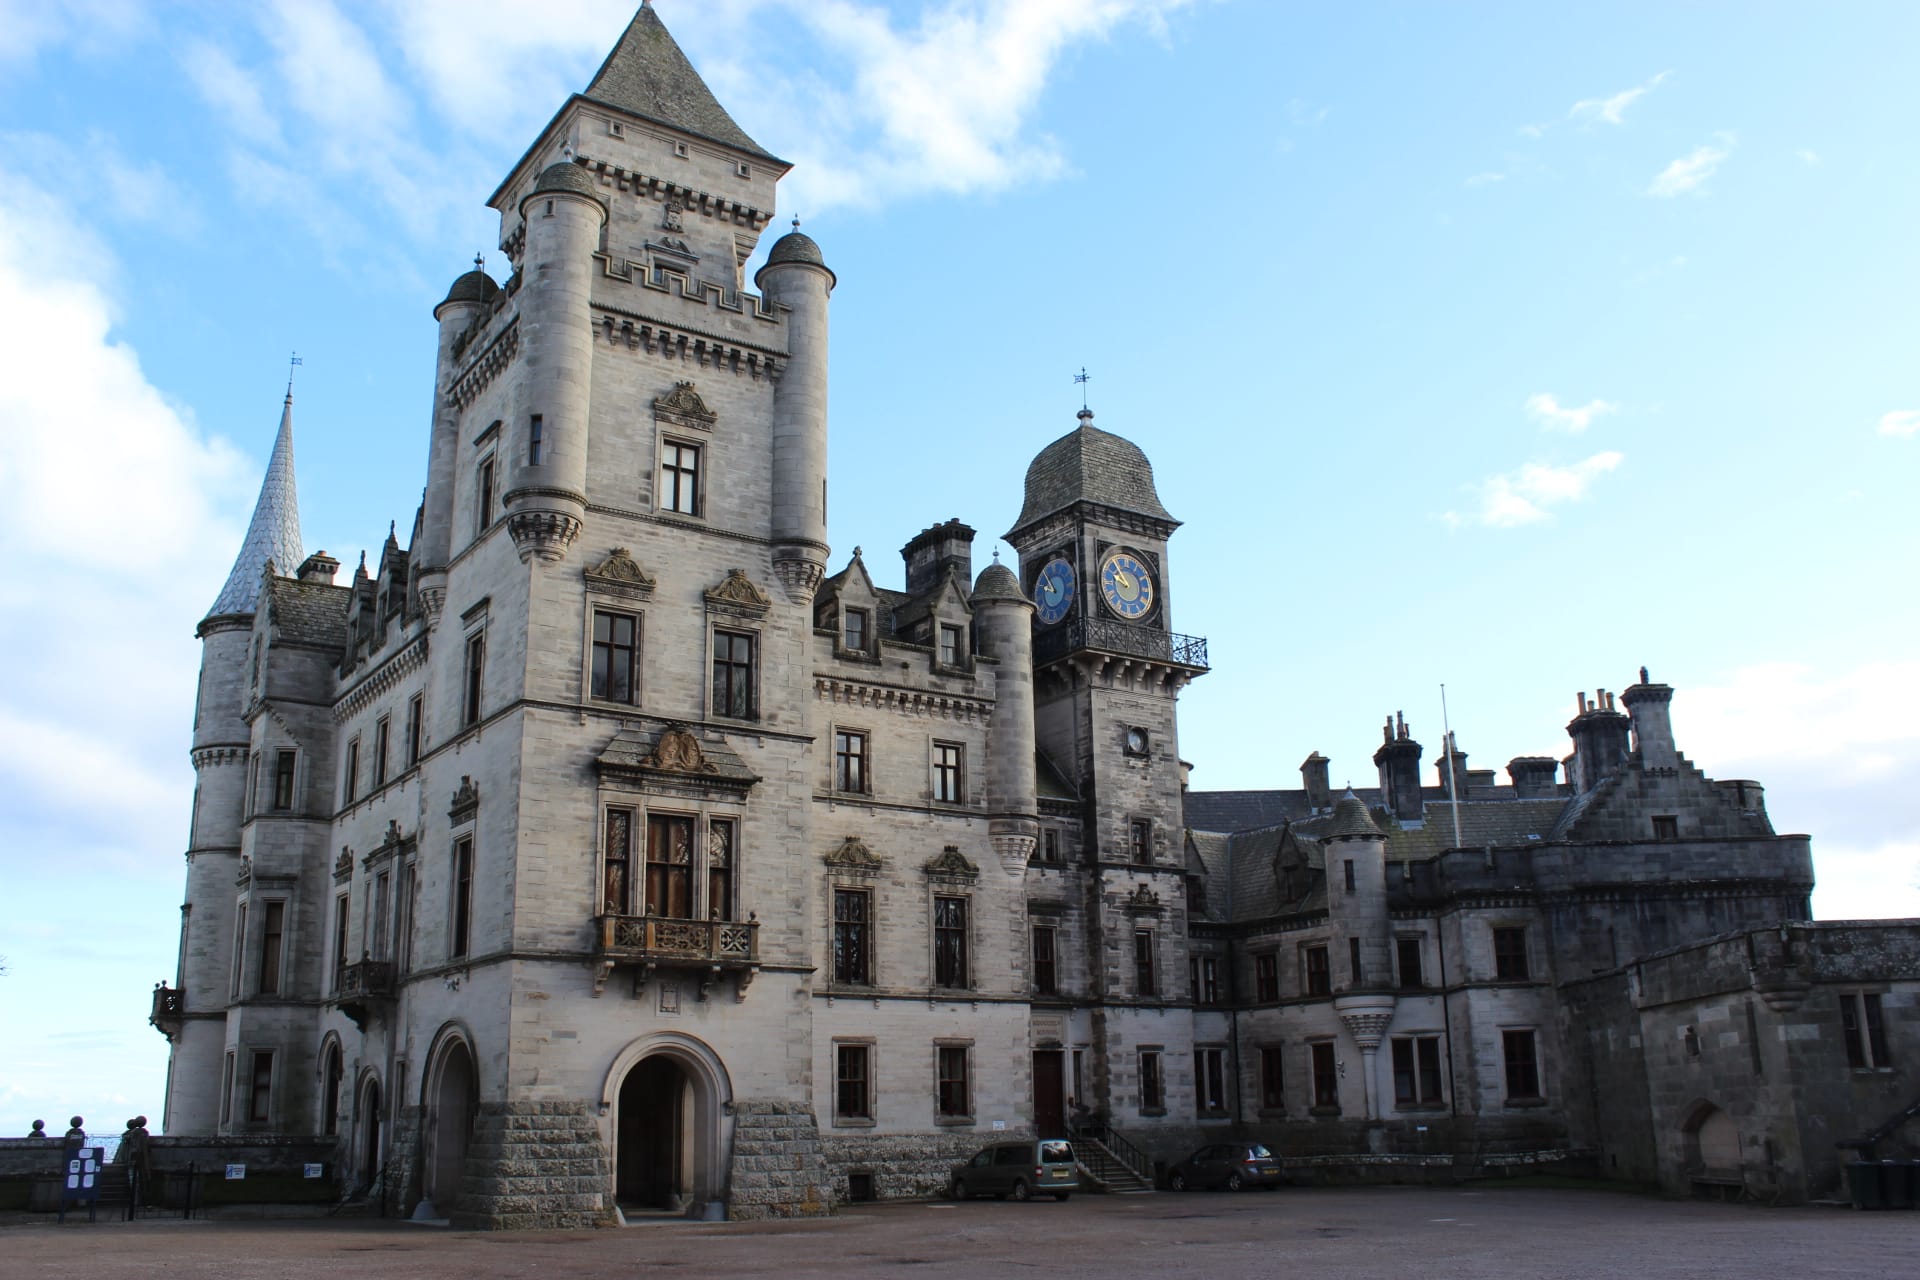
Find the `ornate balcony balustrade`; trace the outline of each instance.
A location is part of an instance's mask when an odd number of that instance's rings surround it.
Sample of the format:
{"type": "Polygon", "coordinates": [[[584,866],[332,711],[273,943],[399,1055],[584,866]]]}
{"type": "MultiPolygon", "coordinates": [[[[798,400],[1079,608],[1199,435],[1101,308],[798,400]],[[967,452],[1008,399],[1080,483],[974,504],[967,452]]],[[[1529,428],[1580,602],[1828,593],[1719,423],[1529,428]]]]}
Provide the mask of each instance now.
{"type": "Polygon", "coordinates": [[[357,1027],[364,1028],[366,1018],[376,1007],[390,1004],[395,997],[396,981],[395,965],[390,961],[365,959],[342,967],[338,972],[337,989],[332,999],[357,1027]]]}
{"type": "Polygon", "coordinates": [[[185,994],[183,989],[169,987],[162,983],[153,989],[150,1023],[170,1041],[175,1038],[185,1020],[185,994]]]}
{"type": "Polygon", "coordinates": [[[595,983],[596,995],[616,964],[639,965],[641,983],[658,967],[701,970],[701,993],[703,998],[713,978],[726,971],[735,973],[742,996],[759,964],[757,920],[737,921],[677,919],[653,916],[603,915],[597,919],[597,950],[601,967],[595,983]]]}
{"type": "Polygon", "coordinates": [[[1042,631],[1035,638],[1034,659],[1037,664],[1053,661],[1080,649],[1147,659],[1200,672],[1208,669],[1208,643],[1205,638],[1164,632],[1107,619],[1077,618],[1061,626],[1042,631]]]}

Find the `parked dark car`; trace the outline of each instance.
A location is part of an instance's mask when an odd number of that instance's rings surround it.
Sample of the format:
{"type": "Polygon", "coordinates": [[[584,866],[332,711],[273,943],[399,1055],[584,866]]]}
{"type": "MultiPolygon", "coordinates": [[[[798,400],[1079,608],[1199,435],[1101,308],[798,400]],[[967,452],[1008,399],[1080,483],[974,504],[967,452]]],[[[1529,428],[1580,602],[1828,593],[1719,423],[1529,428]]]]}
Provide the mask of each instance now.
{"type": "Polygon", "coordinates": [[[1070,1142],[1058,1139],[1004,1143],[988,1146],[951,1171],[948,1187],[952,1199],[965,1199],[984,1194],[1024,1201],[1042,1193],[1064,1202],[1078,1186],[1077,1164],[1070,1142]]]}
{"type": "Polygon", "coordinates": [[[1276,1188],[1283,1184],[1283,1175],[1280,1165],[1266,1146],[1256,1143],[1215,1143],[1202,1148],[1170,1169],[1166,1178],[1169,1190],[1181,1191],[1193,1188],[1224,1188],[1232,1192],[1248,1187],[1276,1188]]]}

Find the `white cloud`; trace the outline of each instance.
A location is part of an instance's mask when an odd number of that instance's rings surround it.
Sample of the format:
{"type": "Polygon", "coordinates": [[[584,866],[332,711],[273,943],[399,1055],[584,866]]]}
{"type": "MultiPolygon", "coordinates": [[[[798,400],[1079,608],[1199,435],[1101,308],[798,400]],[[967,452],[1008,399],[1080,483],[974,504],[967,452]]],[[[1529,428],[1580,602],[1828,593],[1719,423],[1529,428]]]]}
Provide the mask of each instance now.
{"type": "Polygon", "coordinates": [[[0,0],[0,64],[30,60],[43,48],[58,44],[71,44],[88,54],[121,50],[135,41],[151,16],[140,0],[0,0]]]}
{"type": "Polygon", "coordinates": [[[1500,172],[1487,171],[1474,174],[1464,180],[1464,185],[1468,187],[1476,187],[1498,183],[1504,180],[1506,175],[1500,172]]]}
{"type": "Polygon", "coordinates": [[[1515,527],[1547,519],[1550,508],[1583,499],[1595,479],[1617,468],[1625,458],[1620,452],[1606,451],[1565,466],[1531,462],[1514,471],[1491,476],[1477,486],[1479,510],[1465,515],[1449,511],[1444,518],[1451,527],[1471,523],[1497,528],[1515,527]]]}
{"type": "Polygon", "coordinates": [[[1819,154],[1812,150],[1803,148],[1796,151],[1796,156],[1809,166],[1818,166],[1823,162],[1819,154]]]}
{"type": "Polygon", "coordinates": [[[1889,411],[1879,419],[1877,430],[1879,435],[1901,438],[1910,438],[1920,431],[1920,410],[1889,411]]]}
{"type": "Polygon", "coordinates": [[[281,126],[273,108],[269,106],[257,77],[241,67],[224,49],[205,41],[196,41],[188,46],[182,57],[183,64],[192,82],[204,101],[213,108],[235,134],[251,143],[275,147],[283,145],[281,126]]]}
{"type": "Polygon", "coordinates": [[[1688,154],[1673,161],[1652,180],[1647,193],[1656,197],[1669,198],[1697,191],[1715,174],[1718,168],[1731,154],[1732,135],[1720,134],[1721,145],[1703,145],[1688,154]]]}
{"type": "Polygon", "coordinates": [[[1663,70],[1644,83],[1604,98],[1585,99],[1575,103],[1569,111],[1569,118],[1592,122],[1596,121],[1614,125],[1624,124],[1624,111],[1641,97],[1667,79],[1673,72],[1663,70]]]}
{"type": "Polygon", "coordinates": [[[1595,417],[1618,410],[1618,404],[1596,398],[1583,406],[1562,406],[1552,393],[1538,393],[1529,397],[1525,403],[1526,412],[1545,429],[1577,434],[1586,431],[1595,417]]]}
{"type": "Polygon", "coordinates": [[[1767,787],[1767,807],[1776,830],[1812,835],[1816,869],[1815,911],[1823,919],[1920,915],[1920,818],[1883,801],[1920,773],[1920,660],[1868,663],[1852,669],[1828,674],[1797,663],[1760,664],[1733,671],[1720,684],[1682,689],[1674,700],[1676,739],[1688,756],[1715,778],[1754,778],[1767,787]]]}

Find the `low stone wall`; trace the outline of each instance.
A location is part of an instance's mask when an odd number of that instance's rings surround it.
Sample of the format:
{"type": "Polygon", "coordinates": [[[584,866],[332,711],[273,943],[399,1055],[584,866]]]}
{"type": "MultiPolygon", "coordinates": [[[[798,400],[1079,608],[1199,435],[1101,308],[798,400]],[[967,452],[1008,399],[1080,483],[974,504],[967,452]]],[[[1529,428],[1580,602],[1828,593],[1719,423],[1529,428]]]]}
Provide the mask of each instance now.
{"type": "Polygon", "coordinates": [[[736,1108],[728,1210],[729,1219],[738,1221],[827,1216],[832,1212],[835,1197],[816,1121],[807,1107],[776,1100],[750,1099],[736,1108]]]}
{"type": "Polygon", "coordinates": [[[834,1204],[849,1203],[850,1175],[863,1174],[870,1176],[874,1200],[923,1199],[945,1196],[953,1168],[973,1156],[980,1148],[992,1142],[1028,1140],[1032,1134],[1012,1131],[982,1132],[969,1128],[927,1133],[879,1135],[839,1131],[824,1139],[822,1145],[834,1204]]]}
{"type": "Polygon", "coordinates": [[[600,1226],[612,1219],[607,1196],[609,1169],[597,1122],[583,1103],[549,1101],[480,1104],[468,1152],[460,1200],[448,1213],[452,1226],[465,1229],[567,1229],[600,1226]]]}
{"type": "MultiPolygon", "coordinates": [[[[271,1137],[265,1136],[179,1137],[149,1137],[147,1145],[150,1180],[142,1195],[142,1203],[176,1210],[185,1206],[190,1195],[196,1207],[216,1208],[221,1205],[309,1205],[330,1203],[339,1198],[340,1188],[335,1161],[336,1139],[328,1137],[271,1137]],[[223,1176],[229,1164],[245,1165],[246,1178],[229,1181],[223,1176]],[[309,1163],[323,1166],[321,1178],[304,1177],[309,1163]]],[[[0,1207],[48,1212],[57,1211],[64,1170],[65,1139],[0,1139],[0,1207]]]]}

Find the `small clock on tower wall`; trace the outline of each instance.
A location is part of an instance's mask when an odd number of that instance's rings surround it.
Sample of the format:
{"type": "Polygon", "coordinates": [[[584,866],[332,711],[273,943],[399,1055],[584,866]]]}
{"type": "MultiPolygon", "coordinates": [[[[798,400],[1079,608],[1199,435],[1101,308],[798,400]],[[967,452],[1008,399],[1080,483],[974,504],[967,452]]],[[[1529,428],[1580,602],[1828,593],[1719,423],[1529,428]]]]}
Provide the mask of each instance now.
{"type": "Polygon", "coordinates": [[[1037,617],[1043,625],[1052,625],[1062,620],[1071,609],[1076,586],[1075,572],[1067,559],[1056,556],[1044,565],[1036,579],[1034,591],[1037,617]]]}
{"type": "Polygon", "coordinates": [[[1146,616],[1154,603],[1155,585],[1150,571],[1139,557],[1125,551],[1112,551],[1101,562],[1099,578],[1102,597],[1113,612],[1123,619],[1136,620],[1146,616]]]}

